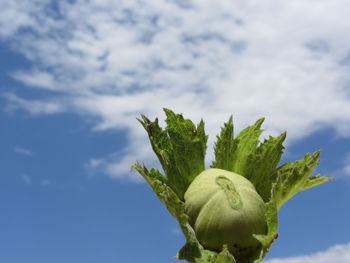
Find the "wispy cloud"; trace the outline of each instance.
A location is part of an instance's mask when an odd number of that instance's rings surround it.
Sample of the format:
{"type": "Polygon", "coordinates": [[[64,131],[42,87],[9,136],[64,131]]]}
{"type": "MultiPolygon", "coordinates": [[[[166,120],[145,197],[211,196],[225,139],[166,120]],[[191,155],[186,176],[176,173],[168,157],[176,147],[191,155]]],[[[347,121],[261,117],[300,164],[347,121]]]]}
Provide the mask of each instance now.
{"type": "Polygon", "coordinates": [[[33,69],[12,72],[12,76],[28,86],[52,91],[52,95],[44,98],[26,98],[24,94],[8,90],[7,98],[10,110],[23,109],[33,114],[58,113],[69,110],[85,116],[95,116],[98,121],[94,129],[122,129],[128,131],[129,141],[123,157],[114,158],[105,157],[105,171],[117,175],[134,159],[152,160],[145,134],[134,119],[141,112],[151,116],[165,116],[159,111],[163,107],[168,107],[198,121],[203,116],[208,130],[210,150],[220,126],[231,114],[235,116],[237,131],[262,116],[267,116],[265,129],[275,135],[287,129],[289,142],[301,138],[326,127],[332,127],[339,136],[349,137],[350,131],[350,61],[350,23],[343,23],[348,20],[349,6],[347,0],[305,1],[300,0],[284,2],[276,0],[252,4],[246,1],[189,1],[187,5],[174,1],[153,0],[119,2],[94,0],[60,1],[55,8],[48,6],[46,1],[35,0],[28,2],[18,0],[0,4],[0,36],[35,64],[33,69]]]}
{"type": "Polygon", "coordinates": [[[31,184],[31,177],[29,175],[25,174],[21,174],[21,177],[23,181],[27,184],[31,184]]]}
{"type": "Polygon", "coordinates": [[[25,110],[27,112],[33,115],[61,113],[65,111],[65,107],[62,103],[53,101],[53,100],[49,101],[41,100],[27,100],[20,97],[15,94],[11,93],[2,94],[7,100],[8,103],[5,109],[5,110],[9,112],[13,112],[19,109],[25,110]]]}
{"type": "Polygon", "coordinates": [[[347,176],[350,176],[350,164],[348,164],[344,167],[344,171],[347,176]]]}
{"type": "Polygon", "coordinates": [[[349,244],[341,245],[337,245],[332,247],[325,251],[316,253],[311,255],[303,256],[292,257],[283,259],[275,259],[267,260],[266,263],[332,263],[337,262],[346,263],[350,263],[350,242],[349,244]]]}
{"type": "Polygon", "coordinates": [[[53,84],[54,84],[53,77],[48,72],[44,72],[36,70],[31,70],[33,71],[27,72],[20,71],[14,72],[10,75],[15,79],[24,83],[29,86],[30,86],[47,89],[54,89],[53,84]]]}
{"type": "Polygon", "coordinates": [[[88,163],[85,164],[85,168],[90,177],[99,174],[105,174],[112,178],[123,178],[127,176],[130,179],[135,182],[143,182],[139,174],[134,171],[133,173],[130,173],[130,168],[133,163],[135,163],[135,155],[132,155],[133,151],[134,150],[130,150],[124,154],[117,152],[109,155],[109,156],[102,158],[96,158],[90,159],[88,163]]]}
{"type": "Polygon", "coordinates": [[[51,181],[46,179],[45,179],[41,181],[40,185],[45,187],[46,186],[51,185],[51,181]]]}
{"type": "Polygon", "coordinates": [[[13,151],[16,153],[21,155],[32,156],[32,152],[31,150],[20,147],[15,146],[14,148],[13,146],[13,151]]]}
{"type": "Polygon", "coordinates": [[[338,179],[342,179],[346,180],[350,178],[350,153],[349,153],[345,155],[345,156],[341,162],[342,162],[338,169],[335,169],[333,172],[332,170],[331,176],[338,179]]]}
{"type": "Polygon", "coordinates": [[[171,229],[171,233],[175,235],[182,235],[182,231],[177,227],[175,229],[175,227],[171,229]]]}
{"type": "Polygon", "coordinates": [[[348,153],[348,154],[344,160],[344,167],[341,172],[347,176],[350,177],[350,153],[348,153]]]}

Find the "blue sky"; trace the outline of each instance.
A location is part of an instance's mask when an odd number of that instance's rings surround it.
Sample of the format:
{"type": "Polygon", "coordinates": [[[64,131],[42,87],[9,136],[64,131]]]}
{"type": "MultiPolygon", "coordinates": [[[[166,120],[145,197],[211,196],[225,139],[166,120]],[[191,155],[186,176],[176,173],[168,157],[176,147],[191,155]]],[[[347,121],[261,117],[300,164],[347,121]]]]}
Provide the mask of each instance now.
{"type": "Polygon", "coordinates": [[[136,120],[140,113],[165,120],[161,107],[168,107],[197,122],[203,117],[209,137],[206,163],[213,159],[213,142],[222,124],[233,113],[236,132],[262,116],[266,116],[264,136],[287,131],[286,149],[283,162],[298,160],[307,153],[322,149],[321,162],[315,172],[331,177],[336,180],[299,194],[280,210],[280,236],[273,246],[266,262],[279,263],[350,262],[349,192],[350,182],[350,43],[347,0],[333,0],[284,3],[274,0],[263,3],[221,0],[212,4],[201,1],[81,1],[22,1],[0,2],[0,162],[0,242],[2,249],[0,261],[8,263],[133,262],[178,262],[172,258],[185,242],[177,224],[146,183],[135,173],[128,170],[137,158],[150,166],[158,166],[145,133],[136,120]]]}

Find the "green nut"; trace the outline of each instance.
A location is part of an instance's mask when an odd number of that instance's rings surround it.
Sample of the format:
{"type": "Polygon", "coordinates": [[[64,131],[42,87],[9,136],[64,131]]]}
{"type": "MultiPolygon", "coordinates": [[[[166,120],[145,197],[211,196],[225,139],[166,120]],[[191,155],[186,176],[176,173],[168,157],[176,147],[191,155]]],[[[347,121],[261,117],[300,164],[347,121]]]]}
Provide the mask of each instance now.
{"type": "Polygon", "coordinates": [[[189,217],[189,221],[195,231],[198,240],[206,250],[222,251],[223,245],[228,245],[228,250],[233,254],[235,258],[243,262],[259,250],[260,244],[258,240],[253,237],[253,234],[267,234],[267,224],[265,218],[265,206],[264,202],[253,186],[251,182],[244,177],[235,173],[219,169],[212,168],[204,171],[198,175],[190,185],[184,196],[186,213],[189,217]]]}

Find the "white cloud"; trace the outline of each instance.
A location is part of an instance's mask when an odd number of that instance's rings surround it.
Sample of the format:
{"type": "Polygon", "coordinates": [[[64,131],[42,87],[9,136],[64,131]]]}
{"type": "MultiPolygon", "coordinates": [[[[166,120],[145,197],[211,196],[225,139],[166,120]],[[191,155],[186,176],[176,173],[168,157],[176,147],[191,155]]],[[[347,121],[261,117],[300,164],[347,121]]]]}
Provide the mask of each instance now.
{"type": "Polygon", "coordinates": [[[344,167],[339,173],[343,175],[345,174],[346,176],[350,177],[350,153],[347,153],[349,154],[345,157],[344,162],[344,167]]]}
{"type": "Polygon", "coordinates": [[[2,10],[0,18],[0,24],[5,26],[0,26],[0,35],[7,37],[12,37],[14,33],[16,33],[19,28],[24,27],[32,26],[36,26],[35,21],[33,14],[35,11],[36,4],[35,6],[34,0],[32,3],[25,1],[0,1],[0,10],[2,10]]]}
{"type": "Polygon", "coordinates": [[[275,259],[267,260],[266,263],[350,263],[350,243],[348,244],[342,245],[338,245],[331,247],[327,250],[323,252],[319,252],[311,255],[305,256],[300,256],[282,259],[275,259]]]}
{"type": "Polygon", "coordinates": [[[104,158],[96,158],[90,159],[86,165],[85,163],[85,168],[90,176],[93,176],[100,173],[105,174],[112,178],[125,178],[126,176],[134,182],[143,182],[140,175],[134,171],[131,174],[130,171],[131,165],[135,163],[137,157],[132,154],[136,150],[130,150],[124,154],[120,152],[112,154],[104,158]]]}
{"type": "Polygon", "coordinates": [[[53,77],[49,73],[36,70],[33,70],[29,72],[18,71],[11,74],[13,78],[26,84],[27,85],[35,87],[51,89],[54,89],[53,84],[53,77]]]}
{"type": "Polygon", "coordinates": [[[171,233],[175,235],[182,235],[182,232],[180,228],[178,227],[174,227],[171,229],[171,233]]]}
{"type": "Polygon", "coordinates": [[[344,171],[346,175],[350,176],[350,164],[348,164],[344,167],[344,171]]]}
{"type": "Polygon", "coordinates": [[[21,174],[21,177],[23,181],[27,184],[31,184],[31,177],[29,175],[25,174],[21,174]]]}
{"type": "Polygon", "coordinates": [[[10,93],[3,94],[3,96],[7,99],[8,103],[6,107],[6,111],[11,112],[16,111],[14,110],[22,109],[33,115],[46,114],[51,114],[60,113],[66,110],[64,108],[65,106],[61,103],[56,101],[34,100],[27,100],[20,97],[15,94],[10,93]]]}
{"type": "Polygon", "coordinates": [[[26,99],[18,92],[7,96],[10,110],[24,109],[33,114],[58,113],[69,109],[84,116],[95,116],[99,120],[94,129],[122,129],[128,131],[129,145],[118,158],[105,157],[105,171],[117,177],[128,169],[134,159],[151,161],[150,149],[145,134],[134,119],[142,112],[153,117],[162,116],[161,107],[171,108],[198,122],[203,116],[209,135],[209,159],[214,138],[223,122],[232,114],[235,116],[237,131],[264,115],[267,119],[264,128],[274,135],[284,130],[288,130],[288,142],[301,138],[323,128],[332,127],[339,136],[349,137],[350,131],[350,41],[348,15],[350,8],[346,0],[305,1],[301,0],[283,2],[276,0],[259,2],[219,0],[214,2],[194,0],[185,5],[181,2],[157,0],[145,1],[78,0],[73,3],[60,1],[56,9],[45,5],[46,1],[35,0],[28,2],[18,0],[13,4],[2,3],[0,7],[0,37],[10,42],[15,50],[22,53],[36,66],[32,69],[16,71],[11,76],[30,86],[52,91],[52,97],[26,99]],[[9,13],[18,18],[13,24],[7,18],[9,13]],[[57,91],[64,99],[57,100],[57,91]]]}
{"type": "Polygon", "coordinates": [[[331,175],[334,179],[335,178],[343,180],[346,180],[350,178],[350,153],[344,155],[346,156],[340,161],[342,161],[342,165],[337,169],[333,170],[331,175]]]}
{"type": "Polygon", "coordinates": [[[51,181],[46,179],[45,179],[41,181],[40,185],[44,187],[47,186],[51,184],[51,181]]]}
{"type": "Polygon", "coordinates": [[[32,151],[31,150],[20,147],[13,147],[13,151],[18,154],[23,155],[30,156],[32,155],[32,151]]]}

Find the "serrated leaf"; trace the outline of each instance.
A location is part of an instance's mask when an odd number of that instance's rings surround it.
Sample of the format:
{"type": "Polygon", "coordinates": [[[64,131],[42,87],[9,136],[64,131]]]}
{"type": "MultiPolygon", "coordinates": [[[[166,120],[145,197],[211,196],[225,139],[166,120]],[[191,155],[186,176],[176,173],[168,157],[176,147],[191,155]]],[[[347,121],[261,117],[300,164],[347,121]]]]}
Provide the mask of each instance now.
{"type": "Polygon", "coordinates": [[[272,186],[275,180],[276,180],[275,171],[280,161],[284,149],[283,142],[286,137],[286,133],[282,133],[279,137],[274,137],[270,136],[268,140],[266,140],[258,147],[256,152],[252,159],[252,165],[250,166],[250,170],[247,177],[253,184],[258,192],[265,202],[268,202],[271,196],[271,192],[272,186]]]}
{"type": "Polygon", "coordinates": [[[278,210],[284,204],[292,197],[299,192],[310,188],[325,182],[334,178],[320,177],[319,175],[315,176],[311,176],[312,170],[318,165],[319,161],[319,156],[322,151],[317,151],[312,155],[308,154],[301,160],[294,162],[290,162],[285,164],[281,166],[277,169],[277,181],[276,190],[278,198],[277,197],[277,202],[278,210]]]}
{"type": "Polygon", "coordinates": [[[188,221],[188,217],[185,213],[184,207],[184,203],[180,200],[174,191],[160,178],[164,178],[158,170],[153,169],[153,167],[150,171],[143,165],[142,167],[138,162],[132,166],[132,170],[133,169],[137,170],[145,179],[148,182],[159,199],[167,208],[174,218],[178,221],[182,231],[186,238],[186,243],[184,247],[179,251],[178,256],[179,259],[184,259],[189,261],[193,261],[197,258],[201,258],[201,250],[202,248],[196,237],[195,233],[193,229],[190,225],[188,221]]]}
{"type": "MultiPolygon", "coordinates": [[[[217,255],[218,255],[217,252],[208,250],[201,250],[201,257],[195,259],[193,262],[194,263],[216,263],[217,255]]],[[[192,262],[188,262],[191,263],[192,263],[192,262]]]]}
{"type": "MultiPolygon", "coordinates": [[[[175,161],[175,166],[171,169],[177,170],[179,174],[184,180],[184,185],[182,185],[179,195],[182,198],[189,185],[194,179],[199,174],[205,169],[205,160],[207,136],[205,135],[204,128],[204,123],[202,120],[196,128],[192,121],[183,118],[182,114],[176,114],[168,109],[164,109],[167,117],[166,122],[167,124],[166,131],[169,137],[172,147],[172,154],[175,161]]],[[[176,184],[178,175],[169,177],[169,184],[176,184]]]]}
{"type": "Polygon", "coordinates": [[[278,198],[276,189],[277,187],[277,183],[274,183],[271,190],[271,195],[270,200],[269,202],[265,204],[265,217],[267,225],[268,230],[266,234],[267,235],[254,235],[255,238],[260,241],[261,245],[261,249],[260,250],[255,257],[253,261],[253,263],[261,263],[265,256],[269,251],[272,244],[277,237],[278,239],[278,232],[277,234],[278,226],[278,205],[277,207],[278,198]]]}
{"type": "Polygon", "coordinates": [[[256,152],[257,145],[259,144],[259,138],[262,132],[260,128],[265,118],[261,118],[253,125],[248,127],[241,131],[235,140],[236,147],[232,157],[233,163],[232,167],[233,167],[231,171],[237,173],[246,177],[250,174],[251,166],[251,162],[256,152]]]}
{"type": "Polygon", "coordinates": [[[197,175],[205,169],[205,158],[207,137],[204,130],[204,121],[200,122],[197,127],[188,119],[184,119],[182,115],[173,113],[171,110],[165,109],[164,110],[167,116],[166,122],[167,126],[164,131],[158,124],[157,118],[153,123],[146,117],[142,115],[143,120],[139,120],[147,132],[153,149],[159,160],[166,175],[167,183],[175,192],[182,201],[185,192],[190,184],[197,175]]]}
{"type": "Polygon", "coordinates": [[[255,124],[246,128],[234,139],[232,115],[228,121],[221,130],[220,136],[217,136],[217,141],[215,144],[215,160],[211,167],[223,169],[235,172],[244,176],[251,181],[265,202],[269,201],[272,185],[276,178],[275,171],[283,153],[284,148],[282,144],[286,136],[286,132],[276,138],[271,136],[269,138],[259,145],[259,138],[263,130],[260,129],[261,125],[264,120],[264,118],[259,119],[255,124]]]}
{"type": "Polygon", "coordinates": [[[259,119],[254,125],[248,127],[239,133],[239,134],[234,140],[233,135],[233,128],[232,115],[228,122],[224,124],[224,126],[221,131],[220,136],[217,136],[217,141],[215,145],[215,155],[216,159],[211,166],[214,168],[218,168],[223,169],[237,173],[246,177],[248,177],[250,173],[252,166],[251,160],[255,155],[259,142],[259,138],[262,132],[260,128],[264,118],[259,119]]]}
{"type": "Polygon", "coordinates": [[[231,171],[233,170],[234,162],[233,158],[236,147],[236,142],[235,144],[234,136],[233,117],[231,116],[228,122],[224,124],[224,128],[223,126],[221,130],[220,136],[217,136],[217,141],[214,148],[215,154],[215,160],[210,167],[214,168],[225,169],[223,170],[231,171]]]}
{"type": "Polygon", "coordinates": [[[218,255],[216,260],[215,263],[236,263],[236,261],[234,257],[228,250],[226,244],[223,249],[218,255]]]}

